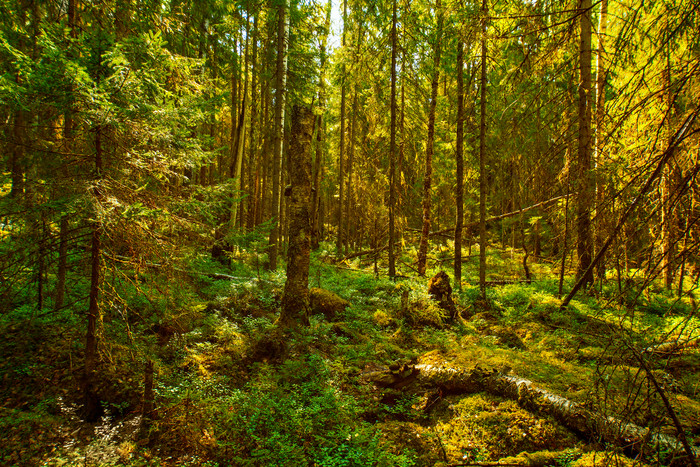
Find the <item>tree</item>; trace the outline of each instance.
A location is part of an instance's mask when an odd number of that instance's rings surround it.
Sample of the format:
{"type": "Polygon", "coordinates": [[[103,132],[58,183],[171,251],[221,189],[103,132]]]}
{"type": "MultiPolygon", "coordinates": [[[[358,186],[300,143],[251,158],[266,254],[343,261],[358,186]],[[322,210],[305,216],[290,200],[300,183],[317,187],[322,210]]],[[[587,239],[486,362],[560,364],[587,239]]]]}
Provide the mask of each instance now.
{"type": "Polygon", "coordinates": [[[482,300],[486,298],[486,248],[487,244],[486,229],[486,115],[486,108],[487,64],[487,44],[486,40],[488,8],[487,0],[483,0],[482,6],[481,43],[481,66],[480,89],[480,113],[479,136],[479,246],[480,250],[479,263],[479,282],[482,300]]]}
{"type": "Polygon", "coordinates": [[[390,166],[389,177],[389,241],[388,248],[389,276],[393,279],[396,275],[396,261],[394,248],[396,223],[395,217],[396,201],[396,152],[397,148],[396,141],[397,118],[396,91],[396,73],[397,51],[397,0],[392,0],[392,18],[391,41],[392,45],[391,58],[391,84],[390,107],[391,120],[390,129],[390,137],[389,162],[390,166]]]}
{"type": "MultiPolygon", "coordinates": [[[[596,237],[597,251],[605,240],[604,235],[605,231],[604,227],[608,216],[605,208],[607,203],[605,197],[606,184],[601,168],[603,164],[605,111],[605,97],[607,76],[606,63],[606,45],[608,6],[608,0],[601,0],[599,23],[597,36],[598,42],[596,80],[596,101],[595,124],[595,151],[598,170],[596,174],[596,218],[597,222],[596,237]]],[[[601,260],[597,270],[597,276],[602,281],[605,277],[605,261],[601,260]]]]}
{"type": "MultiPolygon", "coordinates": [[[[336,256],[341,256],[343,244],[344,221],[343,217],[344,195],[344,174],[345,154],[346,146],[345,142],[346,134],[346,83],[347,79],[345,62],[343,61],[341,75],[340,121],[339,147],[338,156],[338,227],[336,243],[336,256]]],[[[341,46],[344,50],[346,46],[346,36],[348,27],[347,4],[347,0],[343,0],[343,29],[341,42],[341,46]]]]}
{"type": "Polygon", "coordinates": [[[456,215],[454,241],[454,249],[455,253],[454,264],[454,279],[456,287],[461,290],[462,268],[462,247],[463,221],[464,169],[463,147],[464,133],[464,84],[463,86],[464,62],[463,55],[464,49],[464,45],[461,39],[457,40],[457,71],[456,75],[457,83],[457,105],[456,128],[456,147],[455,151],[456,167],[456,184],[455,189],[456,215]]]}
{"type": "Polygon", "coordinates": [[[591,139],[590,135],[591,121],[591,43],[592,31],[591,20],[592,0],[581,0],[579,19],[580,36],[579,59],[578,112],[578,144],[577,167],[577,228],[578,240],[577,249],[578,263],[577,276],[584,278],[584,286],[592,283],[594,277],[583,277],[584,272],[588,269],[592,259],[591,214],[592,193],[591,180],[591,139]]]}
{"type": "Polygon", "coordinates": [[[289,245],[287,255],[287,278],[285,284],[279,321],[282,327],[288,327],[297,324],[309,325],[309,292],[308,287],[310,256],[310,242],[311,228],[310,224],[311,202],[311,158],[310,153],[313,124],[313,112],[309,107],[294,105],[292,112],[292,126],[289,153],[289,170],[291,182],[291,189],[288,194],[289,198],[289,245]]]}
{"type": "Polygon", "coordinates": [[[436,0],[435,10],[437,18],[437,24],[436,37],[433,46],[433,66],[431,88],[431,93],[428,116],[428,124],[425,159],[423,190],[422,213],[422,228],[417,261],[417,270],[420,275],[425,275],[427,264],[427,254],[431,221],[432,174],[433,170],[433,163],[435,132],[435,124],[438,86],[439,86],[443,14],[440,0],[436,0]]]}
{"type": "Polygon", "coordinates": [[[273,227],[269,237],[268,247],[269,262],[268,267],[272,270],[277,269],[277,259],[280,236],[280,185],[283,137],[284,133],[284,117],[286,93],[287,65],[287,47],[289,31],[288,12],[288,0],[282,0],[277,8],[278,15],[277,30],[277,58],[275,98],[274,138],[273,157],[271,214],[274,221],[273,227]]]}

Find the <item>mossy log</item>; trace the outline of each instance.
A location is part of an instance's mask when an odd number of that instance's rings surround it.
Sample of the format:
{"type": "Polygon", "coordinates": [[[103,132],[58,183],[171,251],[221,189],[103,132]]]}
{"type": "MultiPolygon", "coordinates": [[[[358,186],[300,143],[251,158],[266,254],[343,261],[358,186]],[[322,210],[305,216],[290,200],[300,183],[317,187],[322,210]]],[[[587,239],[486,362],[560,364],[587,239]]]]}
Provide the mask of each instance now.
{"type": "MultiPolygon", "coordinates": [[[[649,429],[590,409],[581,404],[537,387],[532,381],[515,376],[505,375],[497,371],[478,367],[467,369],[422,364],[413,366],[403,365],[398,371],[390,369],[368,373],[363,378],[383,388],[402,388],[422,391],[439,389],[443,394],[462,394],[480,392],[486,392],[517,401],[519,405],[536,413],[550,415],[568,428],[590,439],[600,439],[640,454],[661,451],[672,453],[674,457],[688,458],[682,443],[672,436],[653,432],[649,429]]],[[[693,455],[700,458],[700,449],[693,448],[693,455]]]]}
{"type": "Polygon", "coordinates": [[[350,305],[349,302],[340,297],[336,294],[328,290],[317,288],[311,288],[309,292],[311,311],[312,314],[322,314],[330,321],[334,320],[337,315],[343,311],[350,305]]]}

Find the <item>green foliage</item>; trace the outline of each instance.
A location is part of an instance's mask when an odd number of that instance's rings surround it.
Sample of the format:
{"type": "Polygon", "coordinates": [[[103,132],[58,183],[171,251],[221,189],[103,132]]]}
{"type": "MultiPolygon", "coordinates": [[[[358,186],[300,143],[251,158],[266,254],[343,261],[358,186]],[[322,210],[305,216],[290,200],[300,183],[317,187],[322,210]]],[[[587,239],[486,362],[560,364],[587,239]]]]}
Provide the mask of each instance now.
{"type": "Polygon", "coordinates": [[[240,465],[302,465],[319,447],[340,445],[349,435],[356,407],[353,399],[340,393],[326,361],[318,356],[311,354],[304,359],[284,362],[277,372],[266,366],[261,366],[259,376],[240,390],[234,391],[211,408],[209,415],[213,421],[218,446],[222,449],[232,448],[231,460],[240,465]]]}
{"type": "Polygon", "coordinates": [[[380,467],[409,467],[415,465],[413,458],[408,453],[394,454],[383,446],[379,434],[372,429],[365,429],[348,434],[347,438],[337,446],[321,448],[315,457],[316,464],[320,467],[361,467],[369,465],[380,467]]]}

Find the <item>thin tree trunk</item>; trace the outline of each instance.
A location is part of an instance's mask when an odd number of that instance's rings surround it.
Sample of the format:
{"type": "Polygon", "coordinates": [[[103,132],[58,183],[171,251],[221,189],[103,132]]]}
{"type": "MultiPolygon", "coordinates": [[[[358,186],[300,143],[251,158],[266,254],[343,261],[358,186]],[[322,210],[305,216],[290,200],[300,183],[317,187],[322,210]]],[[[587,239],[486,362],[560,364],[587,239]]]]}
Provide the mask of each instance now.
{"type": "MultiPolygon", "coordinates": [[[[678,218],[675,206],[676,197],[674,193],[678,176],[675,166],[672,162],[667,165],[662,176],[661,240],[663,277],[665,286],[668,290],[672,290],[675,273],[674,261],[676,253],[677,231],[678,218]]],[[[672,128],[674,112],[674,98],[672,90],[672,75],[669,45],[666,49],[666,65],[663,75],[664,96],[666,109],[666,131],[669,147],[672,142],[672,128]]],[[[671,154],[671,162],[675,158],[675,154],[671,154]]]]}
{"type": "Polygon", "coordinates": [[[326,110],[325,105],[325,85],[326,55],[327,38],[330,31],[331,23],[331,18],[332,2],[329,0],[326,9],[326,15],[323,35],[321,40],[319,82],[318,87],[318,114],[316,118],[315,128],[316,134],[316,144],[313,177],[311,224],[311,246],[313,250],[319,249],[320,235],[321,211],[321,189],[324,153],[324,122],[323,115],[326,110]]]}
{"type": "MultiPolygon", "coordinates": [[[[597,69],[596,76],[596,106],[595,131],[596,179],[597,188],[596,193],[596,216],[597,220],[596,237],[596,250],[600,250],[605,238],[605,227],[607,223],[607,214],[603,212],[606,201],[605,193],[606,181],[603,177],[602,165],[603,161],[604,125],[605,113],[605,85],[607,77],[605,55],[605,46],[607,30],[608,0],[601,0],[601,6],[598,33],[597,69]]],[[[598,279],[602,282],[606,273],[604,258],[599,264],[597,270],[598,279]]]]}
{"type": "MultiPolygon", "coordinates": [[[[345,255],[349,255],[349,247],[351,236],[351,223],[350,221],[353,217],[351,210],[352,210],[353,188],[353,170],[356,129],[358,106],[357,90],[355,90],[353,95],[352,114],[350,128],[350,139],[348,147],[347,170],[347,174],[346,209],[346,219],[345,226],[346,230],[345,235],[345,255]]],[[[359,43],[359,36],[358,38],[358,45],[359,43]]]]}
{"type": "Polygon", "coordinates": [[[289,164],[289,148],[291,125],[285,125],[284,132],[281,173],[280,198],[280,219],[279,223],[280,227],[280,235],[278,239],[278,243],[280,246],[279,255],[286,256],[286,252],[288,237],[287,233],[288,225],[289,208],[284,192],[290,183],[288,170],[289,164]]]}
{"type": "Polygon", "coordinates": [[[238,126],[238,76],[239,72],[238,61],[238,49],[237,34],[233,40],[234,59],[231,68],[231,75],[230,79],[231,89],[231,99],[230,103],[231,123],[229,149],[228,178],[233,178],[236,164],[235,158],[236,154],[236,141],[238,126]]]}
{"type": "Polygon", "coordinates": [[[481,65],[480,92],[480,107],[479,156],[479,241],[480,245],[479,264],[479,281],[481,298],[485,300],[486,296],[486,183],[486,169],[485,165],[486,155],[486,96],[487,74],[487,44],[486,39],[487,25],[488,5],[487,0],[483,0],[482,10],[481,65]]]}
{"type": "MultiPolygon", "coordinates": [[[[54,305],[54,310],[57,311],[63,307],[66,289],[67,267],[67,260],[69,236],[69,220],[67,215],[63,215],[60,222],[57,276],[54,305]]],[[[70,104],[64,115],[63,134],[62,136],[64,151],[70,154],[74,149],[74,109],[70,104]]],[[[67,9],[68,17],[69,36],[74,39],[77,37],[76,20],[76,9],[75,0],[69,0],[67,9]]],[[[64,165],[62,168],[62,175],[67,180],[69,176],[68,170],[64,165]]]]}
{"type": "MultiPolygon", "coordinates": [[[[267,199],[270,173],[269,136],[269,131],[261,131],[260,138],[260,144],[262,148],[260,160],[260,194],[258,200],[258,208],[256,214],[256,225],[261,224],[266,217],[266,212],[268,208],[267,199]]],[[[269,116],[269,109],[271,105],[271,93],[268,85],[265,85],[260,95],[264,97],[263,108],[260,117],[259,128],[264,129],[269,116]]]]}
{"type": "MultiPolygon", "coordinates": [[[[339,193],[338,216],[338,227],[336,243],[336,254],[339,258],[342,254],[344,225],[343,218],[344,192],[344,170],[346,119],[346,82],[347,80],[345,63],[343,61],[341,76],[340,133],[338,163],[338,179],[339,193]]],[[[343,0],[343,30],[341,44],[343,50],[346,46],[347,18],[347,0],[343,0]]]]}
{"type": "Polygon", "coordinates": [[[155,405],[154,380],[154,366],[153,361],[149,358],[146,362],[144,370],[144,385],[143,400],[141,409],[142,419],[142,425],[144,429],[150,428],[151,422],[156,418],[155,405]]]}
{"type": "Polygon", "coordinates": [[[392,0],[392,27],[391,80],[391,89],[390,104],[391,122],[390,126],[389,181],[389,252],[388,250],[389,271],[388,271],[390,278],[394,279],[396,275],[396,265],[394,245],[395,241],[395,234],[396,184],[395,180],[396,164],[396,119],[397,115],[396,102],[396,72],[397,50],[397,0],[392,0]]]}
{"type": "MultiPolygon", "coordinates": [[[[244,86],[242,100],[242,115],[239,124],[242,128],[238,136],[238,152],[237,159],[240,159],[240,170],[238,170],[239,186],[240,193],[246,193],[247,174],[251,171],[251,159],[244,156],[246,155],[245,148],[247,127],[250,118],[249,111],[246,107],[249,103],[248,93],[249,83],[250,56],[251,30],[250,12],[247,9],[246,34],[245,51],[244,72],[244,86]]],[[[244,197],[239,202],[240,215],[238,217],[237,223],[240,230],[244,232],[246,225],[246,205],[250,203],[248,197],[244,197]]]]}
{"type": "Polygon", "coordinates": [[[457,106],[456,129],[456,150],[455,154],[456,162],[456,182],[455,195],[457,216],[456,214],[454,244],[455,253],[454,266],[454,282],[457,289],[461,291],[462,265],[462,244],[463,222],[464,216],[463,212],[464,174],[463,142],[464,124],[464,97],[463,74],[464,62],[463,57],[464,45],[460,38],[457,43],[457,106]]]}
{"type": "Polygon", "coordinates": [[[268,257],[269,261],[268,268],[274,271],[277,267],[277,258],[279,246],[280,228],[280,185],[282,154],[282,146],[284,134],[284,113],[286,94],[287,56],[287,46],[289,29],[288,10],[288,0],[282,0],[278,6],[277,55],[275,105],[275,118],[273,160],[271,215],[274,220],[273,227],[269,237],[268,257]]]}
{"type": "MultiPolygon", "coordinates": [[[[87,314],[87,326],[85,350],[85,361],[83,381],[83,418],[89,422],[94,422],[101,416],[102,410],[99,398],[95,390],[96,368],[98,356],[97,324],[100,320],[101,312],[99,301],[100,297],[100,289],[102,273],[101,259],[101,243],[102,227],[100,221],[96,219],[93,223],[91,238],[91,276],[89,296],[89,304],[87,314]]],[[[99,203],[100,195],[99,182],[102,177],[103,158],[102,135],[102,128],[98,126],[95,133],[95,151],[96,187],[94,191],[95,200],[99,203]]]]}
{"type": "Polygon", "coordinates": [[[591,149],[590,133],[591,121],[591,43],[592,30],[591,19],[592,0],[581,0],[579,21],[580,25],[580,37],[579,62],[580,70],[578,110],[578,179],[577,212],[577,225],[578,241],[577,248],[578,264],[577,277],[582,277],[585,285],[592,284],[592,276],[582,276],[591,263],[592,255],[591,220],[591,149]]]}
{"type": "MultiPolygon", "coordinates": [[[[239,128],[237,130],[235,155],[236,164],[233,175],[233,180],[242,180],[242,170],[244,151],[246,127],[248,119],[246,109],[246,98],[244,94],[241,110],[241,114],[238,120],[239,124],[239,128]]],[[[230,224],[231,229],[235,229],[237,221],[239,217],[238,213],[239,209],[239,203],[234,201],[232,205],[230,224]]],[[[244,213],[241,206],[240,218],[242,218],[244,213]]]]}
{"type": "Polygon", "coordinates": [[[431,97],[428,115],[428,126],[426,148],[424,180],[423,185],[422,218],[423,222],[417,261],[417,270],[420,275],[425,275],[427,267],[427,257],[431,219],[432,164],[434,152],[435,126],[435,119],[437,100],[437,95],[439,84],[439,78],[442,32],[442,13],[440,0],[437,0],[435,9],[437,16],[437,32],[434,47],[433,73],[431,87],[431,97]]]}
{"type": "Polygon", "coordinates": [[[251,93],[250,125],[248,166],[248,209],[246,223],[247,230],[251,230],[255,227],[256,212],[258,205],[258,185],[259,163],[257,151],[257,144],[256,123],[258,112],[258,81],[257,77],[258,69],[257,59],[258,41],[258,16],[257,12],[253,21],[252,44],[251,60],[252,64],[251,79],[251,93]]]}
{"type": "Polygon", "coordinates": [[[60,221],[59,234],[58,262],[54,304],[54,310],[56,311],[60,310],[63,306],[65,298],[67,271],[68,234],[69,226],[68,215],[63,215],[60,221]]]}

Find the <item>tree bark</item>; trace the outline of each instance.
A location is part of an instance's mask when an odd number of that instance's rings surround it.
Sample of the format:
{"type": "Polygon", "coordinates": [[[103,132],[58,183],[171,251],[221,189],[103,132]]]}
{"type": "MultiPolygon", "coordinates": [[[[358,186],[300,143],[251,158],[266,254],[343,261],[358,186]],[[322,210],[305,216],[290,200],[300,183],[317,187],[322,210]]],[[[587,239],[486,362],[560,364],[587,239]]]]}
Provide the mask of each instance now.
{"type": "Polygon", "coordinates": [[[486,39],[487,25],[488,5],[487,0],[483,0],[482,10],[481,64],[480,93],[480,119],[479,142],[479,241],[480,245],[479,266],[479,279],[481,298],[485,300],[486,296],[486,189],[486,98],[487,72],[487,44],[486,39]]]}
{"type": "Polygon", "coordinates": [[[289,30],[288,7],[288,0],[282,0],[278,6],[277,57],[275,103],[275,118],[272,181],[271,215],[274,221],[273,227],[269,237],[268,258],[268,268],[274,271],[277,267],[277,261],[280,226],[280,167],[282,159],[282,146],[284,131],[284,114],[286,94],[287,59],[288,59],[287,48],[289,30]]]}
{"type": "MultiPolygon", "coordinates": [[[[605,229],[608,217],[605,208],[606,201],[605,192],[606,182],[601,169],[603,162],[605,106],[605,87],[607,75],[605,56],[605,45],[607,33],[608,0],[602,0],[598,30],[598,41],[596,85],[595,149],[596,159],[596,182],[597,186],[596,193],[596,250],[600,250],[605,238],[605,229]]],[[[601,260],[597,268],[598,279],[602,281],[605,277],[605,261],[601,260]]]]}
{"type": "Polygon", "coordinates": [[[464,128],[464,94],[463,75],[464,61],[463,57],[464,45],[460,38],[457,43],[457,105],[456,128],[456,149],[455,153],[456,163],[456,185],[455,189],[456,211],[455,231],[454,240],[455,257],[454,262],[454,275],[455,287],[461,291],[462,267],[462,244],[463,222],[464,217],[463,210],[464,176],[463,140],[464,128]]]}
{"type": "Polygon", "coordinates": [[[591,41],[592,32],[591,19],[592,0],[581,0],[579,20],[580,28],[579,67],[580,74],[578,90],[578,168],[577,227],[578,239],[577,250],[578,262],[577,277],[583,278],[583,286],[591,284],[593,280],[592,274],[583,275],[591,263],[592,255],[591,220],[591,196],[592,192],[591,179],[591,140],[590,136],[591,116],[591,41]]]}
{"type": "Polygon", "coordinates": [[[257,11],[253,21],[251,63],[252,61],[251,80],[251,98],[249,144],[248,166],[248,207],[246,223],[247,230],[251,230],[255,227],[256,212],[258,205],[257,199],[259,194],[257,189],[258,183],[259,166],[257,148],[257,144],[256,121],[258,113],[258,81],[257,77],[258,69],[257,59],[258,41],[258,16],[257,11]]]}
{"type": "MultiPolygon", "coordinates": [[[[677,198],[675,194],[676,185],[679,177],[678,170],[674,167],[675,151],[671,151],[670,162],[666,167],[662,176],[661,239],[662,260],[661,265],[663,272],[664,285],[668,290],[672,290],[675,273],[675,264],[676,246],[678,234],[678,216],[676,205],[677,198]]],[[[666,110],[665,122],[666,126],[666,132],[669,148],[672,142],[672,129],[674,110],[674,98],[672,88],[672,74],[669,44],[665,49],[666,66],[663,73],[663,93],[666,110]]]]}
{"type": "Polygon", "coordinates": [[[347,185],[345,205],[346,216],[345,227],[345,233],[344,237],[345,241],[345,255],[349,255],[349,249],[351,241],[351,224],[350,219],[352,219],[353,179],[354,148],[357,119],[357,109],[358,105],[357,90],[355,90],[353,95],[352,112],[350,127],[350,139],[348,147],[347,168],[347,185]]]}
{"type": "MultiPolygon", "coordinates": [[[[339,142],[338,171],[339,202],[338,207],[338,227],[336,243],[336,256],[340,257],[342,253],[344,224],[343,216],[344,194],[344,170],[346,121],[346,83],[347,79],[346,72],[346,66],[343,61],[341,75],[340,134],[339,142]]],[[[343,50],[346,46],[347,18],[347,0],[343,0],[343,29],[341,43],[343,50]]]]}
{"type": "Polygon", "coordinates": [[[434,154],[435,126],[435,119],[437,100],[437,95],[439,84],[439,74],[441,54],[442,26],[442,12],[440,0],[437,0],[435,8],[437,19],[437,25],[436,38],[434,46],[433,67],[433,72],[431,86],[431,98],[429,106],[424,178],[423,187],[422,216],[423,221],[417,261],[417,270],[420,275],[425,275],[427,267],[427,254],[429,243],[429,238],[431,219],[432,161],[434,154]]]}
{"type": "Polygon", "coordinates": [[[396,274],[396,265],[394,245],[395,241],[395,233],[396,185],[395,178],[397,154],[396,133],[397,121],[396,84],[397,40],[397,0],[392,0],[392,26],[391,39],[392,43],[391,62],[391,81],[390,104],[391,121],[390,128],[389,179],[389,228],[388,273],[390,278],[395,278],[396,274]]]}
{"type": "MultiPolygon", "coordinates": [[[[57,311],[63,307],[65,297],[67,273],[67,264],[69,233],[69,220],[67,215],[63,215],[60,221],[57,275],[54,304],[54,310],[57,311]]],[[[64,114],[62,141],[65,152],[69,153],[73,151],[74,133],[74,108],[70,103],[64,114]]],[[[75,0],[68,0],[68,18],[69,36],[73,39],[77,37],[77,31],[75,26],[76,16],[76,11],[75,0]]],[[[61,168],[62,172],[62,176],[68,179],[69,174],[65,164],[61,168]]]]}
{"type": "MultiPolygon", "coordinates": [[[[99,219],[95,219],[92,226],[91,243],[91,276],[89,298],[89,304],[87,312],[87,325],[85,351],[85,362],[83,380],[83,418],[90,423],[96,421],[102,415],[102,407],[98,396],[95,390],[96,368],[98,357],[97,325],[101,318],[100,299],[100,289],[102,273],[101,260],[102,262],[101,245],[102,226],[99,219]]],[[[95,173],[96,187],[94,191],[95,202],[99,203],[101,195],[99,185],[102,178],[103,157],[102,136],[102,128],[98,126],[95,132],[95,173]]]]}
{"type": "Polygon", "coordinates": [[[309,107],[294,106],[292,114],[292,131],[289,152],[289,169],[291,181],[291,191],[288,202],[289,208],[289,244],[287,258],[287,274],[282,301],[282,307],[279,320],[282,327],[286,327],[309,324],[309,295],[308,284],[310,260],[310,212],[311,190],[311,162],[310,151],[312,135],[313,113],[309,107]]]}
{"type": "Polygon", "coordinates": [[[330,0],[326,7],[326,15],[323,35],[321,40],[319,82],[318,87],[318,113],[315,126],[316,136],[316,144],[313,177],[311,235],[311,245],[314,250],[319,249],[320,237],[320,211],[321,195],[320,191],[322,179],[324,152],[324,122],[323,115],[325,111],[325,85],[326,53],[327,39],[331,25],[331,16],[332,4],[330,0]]]}

